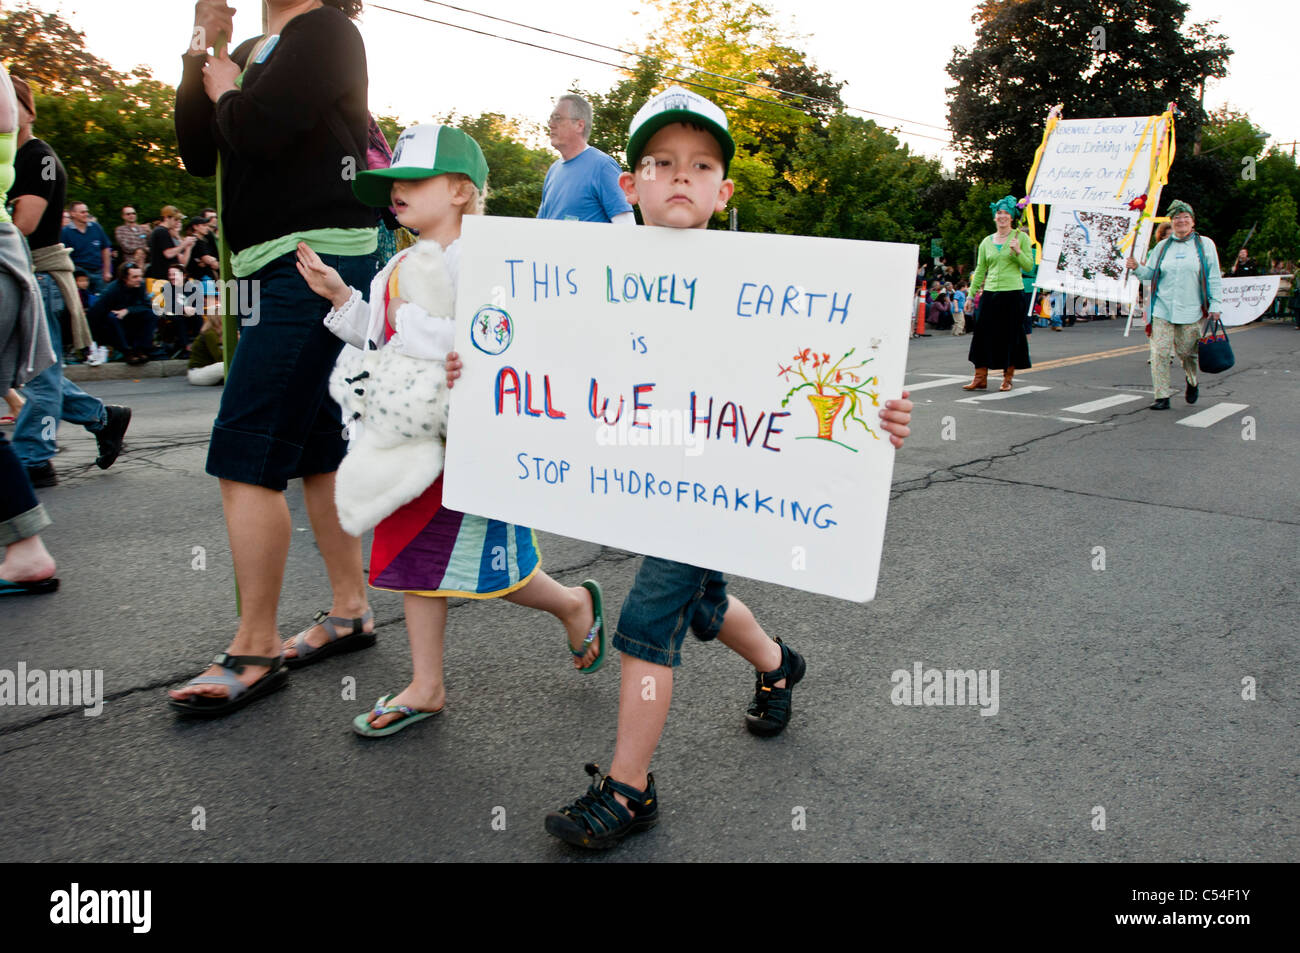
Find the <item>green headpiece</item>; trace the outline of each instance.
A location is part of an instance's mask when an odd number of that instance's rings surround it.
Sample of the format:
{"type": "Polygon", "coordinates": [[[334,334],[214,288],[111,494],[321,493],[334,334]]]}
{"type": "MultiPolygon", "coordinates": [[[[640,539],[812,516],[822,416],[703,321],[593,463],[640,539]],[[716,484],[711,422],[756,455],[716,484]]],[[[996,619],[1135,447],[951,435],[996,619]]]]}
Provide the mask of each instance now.
{"type": "Polygon", "coordinates": [[[993,203],[990,203],[990,211],[995,216],[1000,211],[1006,211],[1014,219],[1017,213],[1017,201],[1012,195],[1008,195],[993,203]]]}
{"type": "Polygon", "coordinates": [[[1194,211],[1190,205],[1180,200],[1174,200],[1169,206],[1167,212],[1167,216],[1171,218],[1175,215],[1181,213],[1186,213],[1194,218],[1194,211]]]}

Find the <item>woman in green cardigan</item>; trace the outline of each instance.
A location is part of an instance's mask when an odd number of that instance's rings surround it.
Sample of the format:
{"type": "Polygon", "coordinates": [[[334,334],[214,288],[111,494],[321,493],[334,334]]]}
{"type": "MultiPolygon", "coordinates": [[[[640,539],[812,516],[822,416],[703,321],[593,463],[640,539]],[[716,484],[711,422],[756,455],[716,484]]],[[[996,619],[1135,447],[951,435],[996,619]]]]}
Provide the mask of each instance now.
{"type": "Polygon", "coordinates": [[[970,295],[983,293],[968,358],[976,368],[974,379],[962,388],[968,390],[987,389],[988,368],[999,367],[1005,369],[1000,391],[1010,391],[1015,368],[1031,367],[1024,325],[1025,300],[1021,271],[1032,271],[1034,264],[1032,252],[1027,236],[1011,228],[1017,202],[1011,195],[989,205],[994,217],[997,232],[984,238],[979,247],[977,265],[971,280],[970,295]]]}

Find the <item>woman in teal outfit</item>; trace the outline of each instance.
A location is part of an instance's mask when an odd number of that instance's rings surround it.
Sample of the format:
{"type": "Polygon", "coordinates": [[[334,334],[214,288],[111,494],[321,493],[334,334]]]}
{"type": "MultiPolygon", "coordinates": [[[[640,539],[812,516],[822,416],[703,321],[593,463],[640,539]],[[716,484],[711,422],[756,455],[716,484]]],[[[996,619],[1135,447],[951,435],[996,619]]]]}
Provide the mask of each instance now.
{"type": "Polygon", "coordinates": [[[1151,367],[1155,400],[1150,409],[1163,410],[1170,408],[1171,387],[1169,377],[1170,360],[1176,354],[1181,363],[1186,381],[1185,400],[1194,405],[1199,395],[1197,372],[1197,343],[1203,331],[1203,317],[1218,318],[1222,305],[1220,266],[1215,245],[1210,238],[1196,234],[1193,208],[1185,202],[1174,200],[1167,209],[1173,234],[1152,247],[1147,256],[1147,264],[1140,264],[1130,255],[1126,263],[1141,281],[1151,281],[1150,308],[1151,367]]]}
{"type": "Polygon", "coordinates": [[[970,295],[983,294],[980,300],[979,313],[968,356],[976,370],[973,381],[963,387],[967,390],[986,390],[989,367],[1004,368],[1004,375],[1000,390],[1010,391],[1015,368],[1031,367],[1024,323],[1025,301],[1021,274],[1034,269],[1033,255],[1027,236],[1011,228],[1016,206],[1016,199],[1009,195],[990,205],[997,231],[984,239],[979,246],[976,269],[971,280],[970,295]]]}

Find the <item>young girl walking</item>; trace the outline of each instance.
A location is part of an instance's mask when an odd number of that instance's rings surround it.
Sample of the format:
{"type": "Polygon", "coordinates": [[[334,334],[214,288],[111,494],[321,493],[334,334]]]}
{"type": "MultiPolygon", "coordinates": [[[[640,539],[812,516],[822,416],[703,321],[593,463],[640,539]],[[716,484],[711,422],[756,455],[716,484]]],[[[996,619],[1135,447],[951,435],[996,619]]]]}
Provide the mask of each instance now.
{"type": "MultiPolygon", "coordinates": [[[[403,592],[414,677],[403,691],[381,697],[372,709],[353,720],[354,730],[367,737],[385,736],[440,712],[444,706],[443,649],[448,597],[498,598],[553,614],[564,626],[576,669],[594,673],[605,660],[602,592],[595,580],[565,588],[543,572],[533,530],[445,508],[442,504],[442,474],[417,496],[393,510],[376,524],[368,579],[373,588],[403,592]]],[[[454,299],[460,252],[459,239],[463,214],[481,213],[488,169],[481,150],[471,136],[446,125],[416,125],[402,132],[391,168],[359,173],[352,186],[359,199],[371,206],[392,205],[400,223],[421,235],[417,245],[394,257],[373,281],[369,304],[305,244],[298,245],[298,268],[311,288],[334,306],[324,322],[335,334],[364,351],[395,347],[416,360],[417,375],[443,380],[445,354],[452,349],[453,310],[436,316],[402,295],[412,285],[398,280],[403,261],[435,260],[445,272],[454,299]]],[[[297,667],[374,643],[374,635],[363,631],[365,621],[328,618],[320,626],[327,640],[315,646],[304,632],[283,645],[287,665],[297,667]]],[[[436,418],[439,407],[423,407],[414,416],[417,431],[436,418]]],[[[338,490],[341,519],[351,512],[342,468],[338,490]]],[[[380,468],[389,485],[409,476],[409,468],[380,468]]],[[[348,454],[365,454],[369,445],[354,436],[348,454]]],[[[386,488],[378,487],[374,499],[382,498],[386,488]]]]}

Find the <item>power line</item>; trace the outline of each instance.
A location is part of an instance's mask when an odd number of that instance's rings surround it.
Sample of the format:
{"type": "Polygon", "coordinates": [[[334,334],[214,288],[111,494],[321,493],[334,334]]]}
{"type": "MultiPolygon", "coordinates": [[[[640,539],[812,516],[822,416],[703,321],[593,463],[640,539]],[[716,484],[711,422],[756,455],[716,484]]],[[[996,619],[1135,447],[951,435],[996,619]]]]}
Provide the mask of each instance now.
{"type": "Polygon", "coordinates": [[[781,90],[759,83],[727,75],[701,70],[687,64],[682,64],[600,43],[462,7],[439,0],[424,0],[424,2],[480,17],[625,55],[646,59],[680,69],[688,69],[695,73],[763,89],[767,89],[789,96],[824,105],[835,106],[904,123],[932,128],[947,132],[949,127],[912,120],[791,91],[781,90]]]}
{"type": "MultiPolygon", "coordinates": [[[[570,57],[620,70],[626,69],[625,65],[498,34],[460,24],[425,16],[371,2],[369,8],[381,10],[468,32],[570,57]]],[[[799,107],[776,100],[766,99],[731,90],[722,89],[679,77],[667,77],[672,81],[685,85],[751,101],[777,105],[794,111],[803,112],[799,107]]],[[[951,145],[951,140],[898,129],[899,134],[928,139],[951,145]]],[[[772,89],[759,84],[751,84],[766,89],[772,89]]],[[[786,93],[792,96],[800,96],[795,93],[786,93]]],[[[748,81],[734,80],[742,83],[748,81]]],[[[772,90],[779,93],[784,91],[772,90]]]]}

